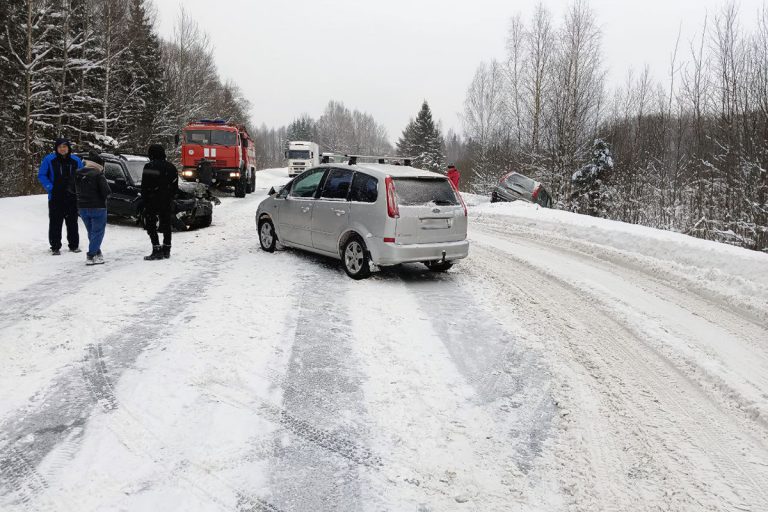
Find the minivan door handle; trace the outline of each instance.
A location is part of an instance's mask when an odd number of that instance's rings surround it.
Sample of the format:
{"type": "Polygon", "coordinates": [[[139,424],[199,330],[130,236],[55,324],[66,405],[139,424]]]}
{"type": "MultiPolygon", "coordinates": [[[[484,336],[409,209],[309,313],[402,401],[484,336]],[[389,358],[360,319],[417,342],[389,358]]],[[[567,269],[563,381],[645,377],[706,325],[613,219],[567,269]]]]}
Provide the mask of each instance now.
{"type": "Polygon", "coordinates": [[[305,207],[301,207],[302,214],[303,213],[308,213],[311,209],[311,207],[309,206],[303,206],[305,207]]]}
{"type": "Polygon", "coordinates": [[[347,213],[346,210],[340,209],[333,209],[333,210],[337,216],[341,216],[346,214],[347,213]]]}

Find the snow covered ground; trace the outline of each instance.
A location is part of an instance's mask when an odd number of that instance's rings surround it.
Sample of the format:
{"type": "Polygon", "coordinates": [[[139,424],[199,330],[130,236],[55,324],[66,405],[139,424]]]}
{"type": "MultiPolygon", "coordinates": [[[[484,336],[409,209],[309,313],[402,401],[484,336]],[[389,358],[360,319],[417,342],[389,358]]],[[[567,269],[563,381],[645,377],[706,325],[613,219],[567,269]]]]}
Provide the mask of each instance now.
{"type": "Polygon", "coordinates": [[[220,511],[425,511],[768,510],[768,256],[675,234],[521,204],[492,205],[469,195],[471,256],[446,274],[432,274],[418,264],[383,270],[364,282],[351,281],[333,260],[289,250],[268,254],[258,249],[253,214],[269,187],[287,181],[284,168],[259,172],[257,192],[245,199],[223,198],[210,229],[175,234],[172,260],[144,263],[149,244],[145,232],[127,222],[110,223],[104,243],[106,266],[86,268],[83,255],[47,255],[45,197],[0,199],[1,218],[12,219],[0,236],[0,459],[0,511],[220,511]]]}

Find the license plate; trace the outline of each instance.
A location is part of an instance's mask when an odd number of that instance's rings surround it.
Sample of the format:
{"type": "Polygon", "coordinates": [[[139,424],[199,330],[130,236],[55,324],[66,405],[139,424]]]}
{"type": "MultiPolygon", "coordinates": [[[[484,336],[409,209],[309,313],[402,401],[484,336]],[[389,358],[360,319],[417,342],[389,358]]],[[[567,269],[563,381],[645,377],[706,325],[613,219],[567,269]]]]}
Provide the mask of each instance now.
{"type": "Polygon", "coordinates": [[[447,229],[451,227],[451,219],[445,218],[428,218],[424,219],[421,219],[421,229],[447,229]]]}

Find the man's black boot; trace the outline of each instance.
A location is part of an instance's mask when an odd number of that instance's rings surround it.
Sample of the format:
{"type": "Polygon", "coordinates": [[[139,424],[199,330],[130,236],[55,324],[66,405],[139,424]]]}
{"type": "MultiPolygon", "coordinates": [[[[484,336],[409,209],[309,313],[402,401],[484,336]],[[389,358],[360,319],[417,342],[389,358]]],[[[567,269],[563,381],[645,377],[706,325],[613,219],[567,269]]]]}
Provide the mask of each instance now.
{"type": "Polygon", "coordinates": [[[159,245],[153,245],[153,249],[151,254],[149,255],[144,257],[144,260],[150,261],[151,260],[159,260],[163,259],[162,247],[159,245]]]}

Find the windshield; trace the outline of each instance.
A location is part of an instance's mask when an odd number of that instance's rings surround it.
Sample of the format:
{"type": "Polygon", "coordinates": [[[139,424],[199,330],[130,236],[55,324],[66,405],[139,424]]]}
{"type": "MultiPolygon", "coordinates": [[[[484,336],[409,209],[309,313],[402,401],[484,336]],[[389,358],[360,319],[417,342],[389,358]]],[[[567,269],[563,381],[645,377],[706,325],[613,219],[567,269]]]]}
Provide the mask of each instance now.
{"type": "Polygon", "coordinates": [[[289,150],[288,153],[288,159],[309,159],[310,157],[310,151],[306,150],[289,150]]]}
{"type": "Polygon", "coordinates": [[[184,142],[188,144],[214,145],[231,146],[236,145],[236,132],[232,131],[218,130],[186,130],[184,133],[184,142]]]}
{"type": "Polygon", "coordinates": [[[453,189],[447,180],[443,178],[395,178],[394,183],[399,205],[406,206],[420,206],[433,204],[438,205],[458,205],[459,203],[453,189]]]}
{"type": "Polygon", "coordinates": [[[128,171],[132,179],[137,186],[141,183],[142,175],[143,170],[144,166],[148,161],[142,161],[144,160],[136,161],[126,161],[128,171]]]}

